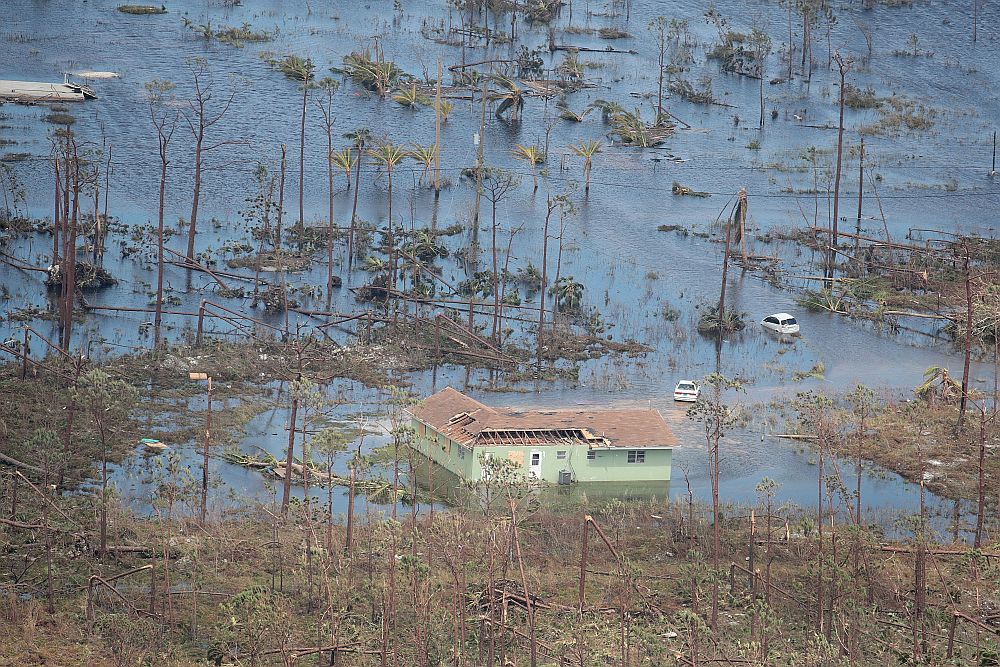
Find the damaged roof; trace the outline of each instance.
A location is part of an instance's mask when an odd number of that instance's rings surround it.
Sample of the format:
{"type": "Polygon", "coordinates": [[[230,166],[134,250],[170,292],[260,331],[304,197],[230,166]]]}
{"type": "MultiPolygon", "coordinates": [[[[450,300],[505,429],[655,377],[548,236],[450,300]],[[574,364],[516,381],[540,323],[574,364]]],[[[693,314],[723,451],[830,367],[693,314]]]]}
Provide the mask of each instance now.
{"type": "Polygon", "coordinates": [[[673,447],[678,441],[656,409],[547,409],[491,408],[448,386],[409,410],[414,417],[464,446],[521,446],[575,444],[604,447],[673,447]]]}

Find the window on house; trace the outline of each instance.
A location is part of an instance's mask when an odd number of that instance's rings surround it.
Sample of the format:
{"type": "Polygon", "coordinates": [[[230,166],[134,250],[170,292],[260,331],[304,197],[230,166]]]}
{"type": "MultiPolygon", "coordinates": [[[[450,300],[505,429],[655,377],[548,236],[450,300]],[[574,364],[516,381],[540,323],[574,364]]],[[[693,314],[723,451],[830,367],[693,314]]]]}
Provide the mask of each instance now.
{"type": "Polygon", "coordinates": [[[565,450],[561,450],[557,451],[557,459],[560,460],[565,460],[567,457],[567,451],[565,450]]]}
{"type": "Polygon", "coordinates": [[[536,452],[531,453],[530,464],[534,466],[540,465],[540,460],[541,454],[536,452]]]}
{"type": "Polygon", "coordinates": [[[628,463],[632,463],[641,464],[645,462],[645,450],[628,450],[628,463]]]}
{"type": "Polygon", "coordinates": [[[590,449],[588,449],[587,454],[587,459],[590,460],[596,460],[596,454],[597,454],[596,450],[590,449]]]}

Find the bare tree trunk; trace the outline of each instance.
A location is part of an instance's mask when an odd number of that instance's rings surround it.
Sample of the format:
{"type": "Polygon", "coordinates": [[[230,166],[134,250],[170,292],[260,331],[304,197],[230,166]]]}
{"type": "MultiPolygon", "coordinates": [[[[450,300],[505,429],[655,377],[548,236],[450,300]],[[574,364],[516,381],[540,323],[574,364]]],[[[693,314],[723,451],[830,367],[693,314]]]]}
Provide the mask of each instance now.
{"type": "Polygon", "coordinates": [[[53,162],[55,183],[54,194],[53,237],[53,246],[51,264],[55,267],[59,262],[59,245],[61,217],[60,213],[61,205],[61,187],[59,163],[60,159],[57,151],[53,162]]]}
{"type": "Polygon", "coordinates": [[[842,157],[844,126],[845,86],[845,75],[850,66],[850,61],[845,61],[838,52],[836,59],[840,76],[839,115],[836,170],[835,174],[833,211],[831,248],[829,252],[828,275],[832,279],[834,275],[834,265],[836,261],[835,250],[838,245],[839,197],[842,168],[842,157]]]}
{"type": "Polygon", "coordinates": [[[168,164],[164,153],[161,164],[161,173],[159,191],[157,240],[157,284],[154,323],[154,347],[160,347],[163,297],[164,253],[164,206],[167,166],[168,164]]]}
{"type": "Polygon", "coordinates": [[[332,122],[326,126],[327,140],[328,184],[329,195],[328,204],[328,232],[327,239],[328,247],[327,258],[328,262],[327,273],[327,294],[326,307],[328,311],[331,307],[332,301],[333,277],[334,242],[335,238],[334,207],[334,169],[332,153],[332,122]]]}
{"type": "Polygon", "coordinates": [[[107,227],[110,221],[109,216],[109,201],[110,175],[112,167],[112,147],[109,143],[107,161],[105,171],[104,201],[103,212],[103,224],[101,236],[101,241],[99,249],[99,258],[103,263],[103,255],[105,251],[106,245],[107,227]]]}
{"type": "MultiPolygon", "coordinates": [[[[294,445],[299,399],[294,387],[290,387],[292,395],[291,411],[288,430],[289,434],[287,451],[286,455],[285,476],[283,482],[283,491],[281,511],[283,517],[287,517],[290,497],[292,476],[292,464],[294,456],[294,445]]],[[[300,381],[302,377],[302,349],[297,346],[297,364],[296,381],[300,381]]],[[[299,346],[299,340],[295,344],[299,346]]]]}
{"type": "Polygon", "coordinates": [[[71,213],[69,217],[67,233],[64,234],[64,253],[62,271],[64,302],[63,339],[61,343],[64,350],[69,351],[72,336],[73,314],[76,292],[75,278],[76,260],[76,246],[80,204],[79,200],[81,185],[79,171],[80,167],[75,140],[71,143],[73,153],[72,162],[72,189],[73,193],[71,213]]]}
{"type": "MultiPolygon", "coordinates": [[[[279,192],[278,209],[276,213],[276,227],[274,244],[275,248],[279,251],[279,255],[282,248],[282,224],[284,213],[283,207],[284,201],[284,193],[285,185],[287,148],[286,144],[281,144],[281,155],[279,185],[279,192]]],[[[283,263],[279,257],[279,265],[283,263]]],[[[281,270],[281,265],[278,269],[281,270]]]]}
{"type": "Polygon", "coordinates": [[[986,485],[985,482],[985,470],[987,441],[986,434],[986,417],[984,409],[980,416],[979,450],[978,465],[977,496],[977,513],[976,528],[974,540],[974,548],[978,549],[981,548],[986,509],[985,496],[986,485]]]}
{"type": "Polygon", "coordinates": [[[963,265],[966,301],[966,327],[964,345],[964,364],[961,391],[960,406],[957,428],[962,429],[967,408],[971,359],[973,315],[972,278],[970,264],[970,250],[967,240],[964,249],[965,253],[963,265]]]}
{"type": "Polygon", "coordinates": [[[195,141],[194,164],[194,177],[192,205],[189,223],[186,258],[193,262],[194,258],[196,229],[200,198],[202,165],[202,151],[205,129],[203,118],[204,108],[198,118],[199,122],[195,141]]]}
{"type": "Polygon", "coordinates": [[[364,144],[363,140],[358,144],[355,174],[355,184],[353,198],[353,205],[349,232],[348,237],[348,275],[353,267],[354,253],[354,241],[356,226],[360,176],[361,169],[364,151],[363,150],[364,144]]]}
{"type": "Polygon", "coordinates": [[[497,340],[500,314],[500,278],[498,272],[497,237],[497,220],[496,216],[497,202],[496,197],[491,200],[492,206],[492,241],[491,245],[492,257],[493,286],[494,298],[494,309],[491,338],[495,341],[497,340]]]}

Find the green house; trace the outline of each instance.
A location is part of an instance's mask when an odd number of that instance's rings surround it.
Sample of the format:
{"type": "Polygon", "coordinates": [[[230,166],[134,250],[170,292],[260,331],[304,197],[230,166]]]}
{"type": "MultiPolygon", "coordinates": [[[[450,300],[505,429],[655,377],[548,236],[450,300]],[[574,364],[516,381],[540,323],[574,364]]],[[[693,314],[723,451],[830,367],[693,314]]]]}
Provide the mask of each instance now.
{"type": "Polygon", "coordinates": [[[579,482],[669,482],[671,474],[672,450],[677,441],[658,411],[651,409],[550,409],[491,408],[449,387],[425,399],[409,411],[415,433],[412,447],[465,481],[482,479],[481,457],[495,457],[510,460],[528,477],[547,483],[564,484],[579,482]]]}

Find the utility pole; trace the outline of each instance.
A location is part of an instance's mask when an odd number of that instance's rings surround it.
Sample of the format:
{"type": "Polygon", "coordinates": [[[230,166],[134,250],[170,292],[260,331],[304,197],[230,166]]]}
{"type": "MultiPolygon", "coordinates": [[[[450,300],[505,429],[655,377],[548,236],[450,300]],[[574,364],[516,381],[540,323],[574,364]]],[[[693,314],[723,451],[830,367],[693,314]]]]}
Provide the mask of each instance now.
{"type": "Polygon", "coordinates": [[[859,243],[861,232],[862,217],[863,197],[863,186],[864,162],[865,154],[864,135],[861,136],[859,163],[859,175],[858,198],[856,225],[856,233],[854,246],[854,253],[856,260],[859,250],[859,243]]]}
{"type": "Polygon", "coordinates": [[[483,174],[484,162],[484,135],[486,115],[488,83],[488,78],[484,78],[482,93],[482,104],[481,123],[478,135],[478,148],[476,174],[476,186],[475,207],[473,221],[473,239],[478,241],[478,233],[483,174]]]}
{"type": "Polygon", "coordinates": [[[199,381],[207,380],[207,407],[205,431],[205,436],[203,448],[203,464],[202,489],[200,507],[200,516],[201,524],[205,525],[207,510],[207,500],[209,472],[209,451],[211,440],[212,418],[212,377],[205,373],[190,372],[189,379],[199,381]]]}
{"type": "Polygon", "coordinates": [[[435,199],[439,198],[441,187],[441,60],[439,59],[437,65],[437,82],[435,102],[435,144],[434,167],[434,179],[435,199]]]}
{"type": "Polygon", "coordinates": [[[993,136],[993,144],[992,165],[990,175],[991,177],[996,175],[996,165],[997,143],[997,133],[998,132],[994,131],[993,136]]]}

